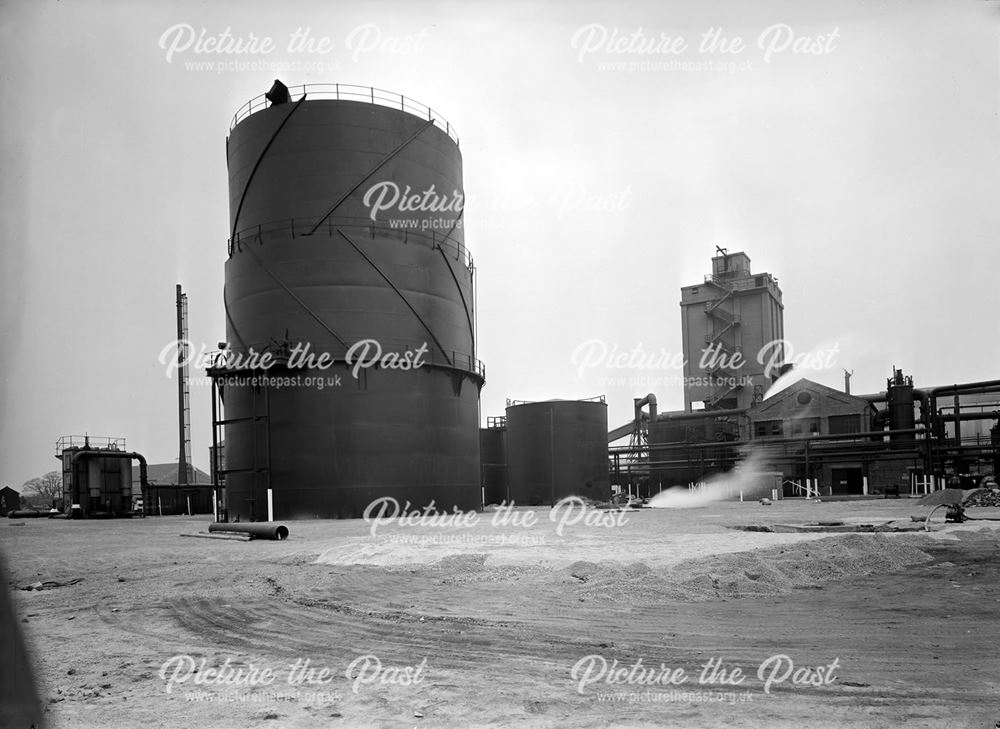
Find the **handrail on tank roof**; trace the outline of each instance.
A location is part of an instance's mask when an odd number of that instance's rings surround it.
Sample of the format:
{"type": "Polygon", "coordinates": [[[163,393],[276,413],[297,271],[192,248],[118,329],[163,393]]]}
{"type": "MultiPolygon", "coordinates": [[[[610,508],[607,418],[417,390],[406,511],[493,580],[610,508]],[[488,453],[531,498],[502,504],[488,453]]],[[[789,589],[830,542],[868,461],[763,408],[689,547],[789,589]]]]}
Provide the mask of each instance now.
{"type": "Polygon", "coordinates": [[[73,448],[83,448],[117,450],[125,450],[126,439],[123,437],[116,437],[81,435],[70,435],[68,436],[63,436],[57,440],[55,447],[56,455],[60,455],[65,450],[73,448]]]}
{"type": "Polygon", "coordinates": [[[588,398],[562,399],[554,399],[539,401],[533,401],[509,399],[506,400],[507,407],[531,404],[562,402],[585,402],[606,403],[605,394],[588,398]]]}
{"type": "MultiPolygon", "coordinates": [[[[287,87],[291,98],[306,95],[311,99],[318,98],[332,98],[338,100],[360,101],[397,109],[426,120],[432,121],[441,129],[458,145],[459,139],[454,129],[447,120],[426,105],[397,93],[373,87],[348,84],[318,84],[314,83],[287,87]]],[[[230,127],[230,133],[239,122],[256,112],[270,107],[264,93],[247,102],[236,112],[230,127]]]]}

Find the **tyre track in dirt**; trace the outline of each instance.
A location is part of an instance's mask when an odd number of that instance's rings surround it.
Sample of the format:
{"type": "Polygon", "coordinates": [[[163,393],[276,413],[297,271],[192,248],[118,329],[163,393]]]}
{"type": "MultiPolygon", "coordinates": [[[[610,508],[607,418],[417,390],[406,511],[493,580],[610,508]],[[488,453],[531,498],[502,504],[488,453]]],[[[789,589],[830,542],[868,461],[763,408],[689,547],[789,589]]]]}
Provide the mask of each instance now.
{"type": "MultiPolygon", "coordinates": [[[[993,645],[1000,644],[997,543],[990,544],[945,544],[935,551],[935,561],[893,573],[848,579],[768,597],[734,599],[721,596],[704,603],[647,600],[632,602],[592,595],[594,584],[543,569],[454,569],[433,564],[391,568],[316,564],[299,556],[270,556],[237,565],[221,562],[156,567],[119,583],[113,573],[65,589],[98,597],[73,603],[81,615],[73,623],[59,623],[62,636],[80,628],[88,610],[123,645],[141,646],[140,662],[147,668],[176,653],[280,666],[301,657],[342,671],[355,656],[372,653],[388,664],[411,665],[428,657],[428,683],[406,693],[375,686],[356,696],[342,674],[334,683],[344,702],[328,706],[283,708],[279,721],[267,721],[244,709],[240,726],[329,726],[333,713],[343,713],[341,726],[414,726],[413,710],[427,714],[421,726],[787,726],[807,723],[811,726],[992,726],[997,686],[993,645]],[[623,662],[678,666],[695,676],[705,660],[716,655],[752,674],[761,661],[774,653],[787,653],[804,666],[842,660],[836,683],[820,688],[776,687],[756,704],[732,707],[599,702],[592,693],[578,695],[569,670],[580,657],[596,654],[623,662]]],[[[163,696],[162,681],[154,677],[134,685],[150,700],[163,696]]],[[[171,700],[171,710],[192,721],[203,710],[171,700]]],[[[38,620],[66,621],[66,608],[53,604],[38,620]]]]}

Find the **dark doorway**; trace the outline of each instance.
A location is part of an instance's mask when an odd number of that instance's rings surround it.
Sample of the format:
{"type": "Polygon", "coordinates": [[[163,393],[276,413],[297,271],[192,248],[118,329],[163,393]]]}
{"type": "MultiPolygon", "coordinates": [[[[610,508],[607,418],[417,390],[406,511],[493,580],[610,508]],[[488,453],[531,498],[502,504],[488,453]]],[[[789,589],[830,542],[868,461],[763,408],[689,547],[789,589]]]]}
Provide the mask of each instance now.
{"type": "Polygon", "coordinates": [[[835,468],[831,469],[832,481],[832,492],[836,495],[863,495],[863,473],[860,467],[852,468],[835,468]]]}

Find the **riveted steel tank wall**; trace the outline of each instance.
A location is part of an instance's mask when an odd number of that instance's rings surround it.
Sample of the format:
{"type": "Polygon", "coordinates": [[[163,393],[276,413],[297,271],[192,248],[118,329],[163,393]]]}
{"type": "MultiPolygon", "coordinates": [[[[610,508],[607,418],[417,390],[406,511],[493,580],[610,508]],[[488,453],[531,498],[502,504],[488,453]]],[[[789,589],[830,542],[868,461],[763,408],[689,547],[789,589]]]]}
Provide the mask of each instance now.
{"type": "Polygon", "coordinates": [[[363,199],[372,186],[422,196],[429,190],[451,202],[463,193],[461,154],[455,142],[442,130],[409,113],[381,106],[344,100],[309,100],[258,110],[235,125],[227,142],[230,179],[230,257],[226,265],[227,340],[234,351],[267,348],[287,354],[290,349],[332,357],[333,365],[271,367],[268,380],[252,379],[261,372],[234,372],[221,381],[226,421],[255,417],[225,427],[227,504],[231,517],[266,519],[267,487],[273,489],[273,518],[360,516],[370,502],[386,495],[415,510],[433,502],[438,509],[481,507],[478,425],[479,389],[483,381],[475,355],[473,269],[465,249],[459,204],[446,209],[372,211],[363,199]],[[371,339],[367,354],[407,355],[423,365],[403,370],[380,365],[353,368],[343,361],[351,345],[371,339]]]}
{"type": "Polygon", "coordinates": [[[511,405],[506,409],[507,425],[508,484],[509,499],[520,505],[552,504],[564,497],[573,495],[601,500],[610,499],[607,439],[607,406],[605,402],[587,401],[547,401],[511,405]]]}
{"type": "MultiPolygon", "coordinates": [[[[344,348],[317,319],[322,320],[347,343],[379,335],[383,346],[424,342],[431,330],[445,352],[474,357],[472,322],[472,274],[465,249],[463,224],[455,210],[398,210],[401,204],[375,213],[363,200],[370,189],[384,184],[387,204],[395,190],[420,196],[431,189],[444,206],[463,193],[461,152],[455,143],[443,130],[407,112],[354,101],[307,100],[300,104],[282,104],[250,115],[232,130],[227,146],[230,180],[230,228],[234,230],[234,251],[226,266],[226,302],[229,312],[228,332],[230,345],[259,343],[283,336],[324,346],[344,348]],[[361,183],[311,235],[307,235],[320,220],[356,184],[361,183]],[[292,289],[294,298],[274,278],[292,289]],[[387,163],[385,158],[405,144],[387,163]],[[365,179],[382,162],[386,164],[365,179]],[[416,308],[423,322],[409,308],[416,308]]],[[[371,204],[380,199],[377,193],[368,198],[371,204]]]]}

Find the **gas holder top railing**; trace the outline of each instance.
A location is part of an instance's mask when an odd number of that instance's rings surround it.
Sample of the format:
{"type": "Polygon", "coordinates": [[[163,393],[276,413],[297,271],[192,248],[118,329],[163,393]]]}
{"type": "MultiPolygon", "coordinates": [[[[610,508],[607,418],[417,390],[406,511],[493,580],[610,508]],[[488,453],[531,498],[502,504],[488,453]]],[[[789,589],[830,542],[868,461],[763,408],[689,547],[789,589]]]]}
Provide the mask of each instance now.
{"type": "MultiPolygon", "coordinates": [[[[423,119],[431,121],[442,130],[458,145],[459,139],[454,129],[446,119],[426,105],[397,93],[372,87],[347,84],[304,84],[288,87],[290,99],[306,95],[310,98],[345,100],[365,102],[398,109],[423,119]]],[[[241,121],[255,112],[268,108],[270,103],[264,93],[247,102],[235,113],[229,132],[241,121]]]]}

